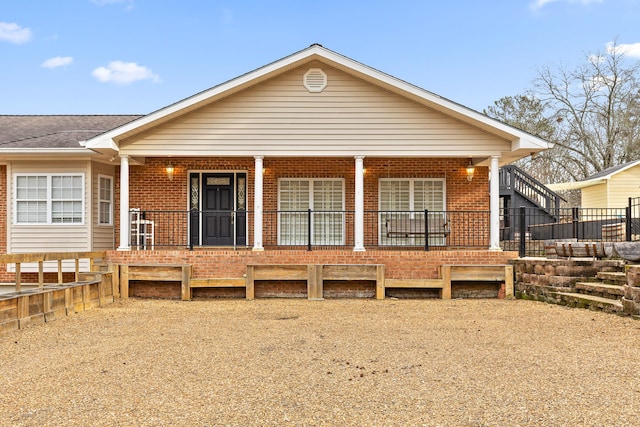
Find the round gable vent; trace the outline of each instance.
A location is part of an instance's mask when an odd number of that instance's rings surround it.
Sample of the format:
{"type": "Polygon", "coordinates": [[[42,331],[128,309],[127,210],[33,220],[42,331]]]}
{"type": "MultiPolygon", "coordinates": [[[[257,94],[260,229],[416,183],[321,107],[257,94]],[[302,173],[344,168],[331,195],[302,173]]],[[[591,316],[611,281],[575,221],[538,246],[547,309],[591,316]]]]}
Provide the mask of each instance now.
{"type": "Polygon", "coordinates": [[[310,92],[322,92],[327,85],[327,75],[322,69],[318,68],[310,68],[304,75],[303,80],[305,88],[310,92]]]}

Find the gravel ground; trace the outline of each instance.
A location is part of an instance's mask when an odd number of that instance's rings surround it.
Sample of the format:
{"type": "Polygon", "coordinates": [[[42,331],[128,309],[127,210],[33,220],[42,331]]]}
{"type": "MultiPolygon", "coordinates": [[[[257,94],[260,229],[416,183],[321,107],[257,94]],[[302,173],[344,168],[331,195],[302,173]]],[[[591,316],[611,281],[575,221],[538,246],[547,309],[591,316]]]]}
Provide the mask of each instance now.
{"type": "Polygon", "coordinates": [[[423,426],[640,426],[640,321],[606,314],[527,301],[481,300],[326,300],[318,303],[299,299],[228,300],[183,302],[131,299],[23,330],[0,335],[0,425],[18,426],[90,425],[95,426],[423,426]]]}

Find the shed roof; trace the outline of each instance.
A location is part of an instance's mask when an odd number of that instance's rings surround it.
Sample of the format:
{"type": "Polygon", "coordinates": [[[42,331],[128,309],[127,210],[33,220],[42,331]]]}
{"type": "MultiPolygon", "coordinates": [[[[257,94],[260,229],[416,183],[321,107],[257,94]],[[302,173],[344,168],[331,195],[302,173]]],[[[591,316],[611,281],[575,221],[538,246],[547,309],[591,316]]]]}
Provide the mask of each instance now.
{"type": "Polygon", "coordinates": [[[547,186],[554,191],[561,190],[569,190],[580,189],[604,183],[616,175],[635,166],[640,164],[640,160],[629,162],[608,168],[579,181],[550,184],[547,186]]]}

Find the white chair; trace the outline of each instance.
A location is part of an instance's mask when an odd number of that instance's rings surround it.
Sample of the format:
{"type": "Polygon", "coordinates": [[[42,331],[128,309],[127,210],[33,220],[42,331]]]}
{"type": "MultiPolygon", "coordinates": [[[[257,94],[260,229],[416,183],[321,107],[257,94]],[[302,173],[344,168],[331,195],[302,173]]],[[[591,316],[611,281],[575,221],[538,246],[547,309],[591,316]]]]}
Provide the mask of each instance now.
{"type": "Polygon", "coordinates": [[[149,248],[153,251],[155,242],[155,226],[154,221],[148,220],[141,218],[140,209],[138,208],[132,208],[130,211],[131,229],[130,240],[132,247],[134,247],[138,250],[142,249],[145,250],[149,248]]]}

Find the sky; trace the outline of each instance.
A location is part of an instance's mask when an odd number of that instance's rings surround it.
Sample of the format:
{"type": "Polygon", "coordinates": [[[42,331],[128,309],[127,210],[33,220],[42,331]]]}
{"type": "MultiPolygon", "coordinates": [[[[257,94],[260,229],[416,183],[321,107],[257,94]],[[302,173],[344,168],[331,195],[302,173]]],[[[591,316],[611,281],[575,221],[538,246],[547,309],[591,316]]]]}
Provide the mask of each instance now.
{"type": "Polygon", "coordinates": [[[147,114],[299,51],[315,43],[357,61],[480,112],[502,97],[524,94],[542,67],[573,69],[591,54],[604,52],[614,39],[630,60],[640,60],[640,0],[314,0],[0,0],[0,114],[147,114]]]}

